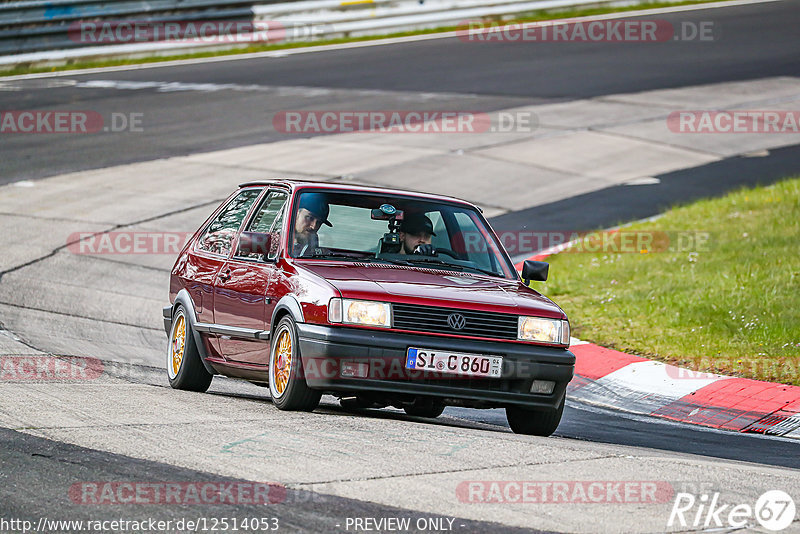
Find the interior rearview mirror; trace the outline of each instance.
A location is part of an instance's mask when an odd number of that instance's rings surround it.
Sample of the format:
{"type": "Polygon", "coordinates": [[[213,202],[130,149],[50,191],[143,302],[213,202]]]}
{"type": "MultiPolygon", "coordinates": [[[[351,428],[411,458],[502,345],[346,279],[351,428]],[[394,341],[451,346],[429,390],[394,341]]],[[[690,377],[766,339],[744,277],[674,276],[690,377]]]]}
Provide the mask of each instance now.
{"type": "Polygon", "coordinates": [[[390,220],[394,219],[398,221],[403,220],[403,211],[399,210],[388,204],[384,204],[379,208],[375,208],[371,210],[371,219],[376,220],[390,220]]]}

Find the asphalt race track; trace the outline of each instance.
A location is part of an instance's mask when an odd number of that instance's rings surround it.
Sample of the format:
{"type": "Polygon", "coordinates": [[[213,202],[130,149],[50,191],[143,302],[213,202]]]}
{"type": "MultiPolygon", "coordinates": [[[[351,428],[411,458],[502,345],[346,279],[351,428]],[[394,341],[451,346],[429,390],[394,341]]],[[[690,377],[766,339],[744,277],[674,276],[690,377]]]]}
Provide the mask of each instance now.
{"type": "Polygon", "coordinates": [[[0,183],[40,177],[72,171],[278,140],[284,137],[272,129],[272,114],[285,109],[439,109],[488,111],[534,103],[557,102],[658,89],[781,76],[796,76],[800,69],[796,43],[800,12],[792,2],[774,2],[721,9],[692,11],[652,17],[675,24],[713,22],[722,35],[712,42],[624,43],[463,43],[455,38],[269,58],[136,70],[0,83],[0,109],[92,109],[107,117],[113,112],[142,113],[147,136],[126,132],[97,136],[66,136],[55,142],[45,136],[20,136],[2,140],[0,167],[0,183]],[[175,89],[164,92],[155,87],[120,89],[69,86],[67,80],[82,82],[102,80],[191,84],[235,84],[242,89],[193,91],[175,89]],[[53,86],[59,89],[36,90],[31,88],[53,86]]]}
{"type": "MultiPolygon", "coordinates": [[[[114,519],[254,517],[279,518],[281,532],[375,532],[346,522],[351,518],[409,518],[429,526],[408,531],[443,532],[659,532],[667,530],[673,494],[657,503],[479,504],[465,500],[457,488],[467,481],[657,481],[696,495],[720,492],[725,503],[753,503],[763,492],[777,488],[800,498],[800,458],[795,440],[730,433],[647,418],[568,401],[561,426],[552,438],[512,435],[501,410],[472,410],[450,407],[435,422],[411,417],[393,409],[346,412],[329,396],[313,414],[284,413],[272,406],[265,388],[216,377],[208,395],[172,391],[159,364],[166,339],[159,327],[161,299],[172,258],[92,258],[67,254],[61,233],[114,228],[193,230],[228,191],[232,171],[248,179],[260,175],[257,167],[219,168],[219,181],[197,162],[199,193],[183,176],[141,176],[141,188],[107,182],[110,167],[131,183],[154,161],[287,140],[272,124],[273,114],[286,109],[397,109],[494,111],[540,105],[602,102],[604,97],[772,79],[788,86],[800,83],[800,9],[797,2],[781,1],[658,15],[675,25],[713,21],[719,32],[713,42],[466,44],[451,38],[272,57],[0,81],[0,109],[92,110],[104,115],[142,113],[144,131],[78,135],[0,135],[0,209],[7,256],[0,265],[0,354],[89,356],[106,361],[106,374],[91,383],[0,382],[0,516],[30,519],[114,519]],[[85,505],[71,489],[88,481],[226,483],[275,482],[287,488],[280,504],[85,505]]],[[[559,193],[555,200],[494,210],[491,221],[496,230],[597,228],[654,215],[675,203],[715,195],[740,186],[772,182],[800,172],[800,144],[784,144],[754,155],[732,149],[713,161],[652,174],[654,183],[633,187],[622,183],[559,193]]],[[[753,520],[747,531],[769,532],[753,520]]],[[[790,99],[761,105],[798,105],[790,99]]],[[[800,532],[797,519],[785,532],[800,532]]],[[[19,532],[0,523],[0,532],[19,532]]],[[[690,525],[678,531],[703,530],[690,525]]]]}

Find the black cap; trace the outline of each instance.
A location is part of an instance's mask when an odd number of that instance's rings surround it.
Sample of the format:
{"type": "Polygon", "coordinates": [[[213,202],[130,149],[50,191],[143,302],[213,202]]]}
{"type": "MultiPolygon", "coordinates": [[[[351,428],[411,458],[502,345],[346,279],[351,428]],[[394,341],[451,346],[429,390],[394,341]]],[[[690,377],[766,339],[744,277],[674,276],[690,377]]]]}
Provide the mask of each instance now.
{"type": "Polygon", "coordinates": [[[325,224],[329,226],[333,226],[327,219],[329,212],[329,206],[324,194],[320,193],[301,193],[298,210],[303,208],[310,212],[314,217],[321,220],[325,224]]]}
{"type": "Polygon", "coordinates": [[[428,234],[432,236],[437,236],[433,230],[433,225],[430,219],[425,214],[410,214],[406,213],[399,229],[403,232],[414,235],[428,234]]]}

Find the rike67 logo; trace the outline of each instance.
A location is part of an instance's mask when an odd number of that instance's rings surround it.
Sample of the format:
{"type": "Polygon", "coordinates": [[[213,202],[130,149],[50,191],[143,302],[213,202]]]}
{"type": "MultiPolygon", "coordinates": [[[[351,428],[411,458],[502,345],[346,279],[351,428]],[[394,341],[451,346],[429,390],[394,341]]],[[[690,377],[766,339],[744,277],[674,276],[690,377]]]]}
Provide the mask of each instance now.
{"type": "Polygon", "coordinates": [[[733,505],[720,503],[720,493],[696,495],[682,492],[676,494],[672,509],[667,523],[667,527],[683,529],[688,528],[719,529],[723,527],[739,529],[754,527],[754,520],[764,529],[777,532],[785,529],[793,522],[796,512],[796,506],[791,496],[780,490],[770,490],[761,495],[753,505],[746,503],[733,505]]]}

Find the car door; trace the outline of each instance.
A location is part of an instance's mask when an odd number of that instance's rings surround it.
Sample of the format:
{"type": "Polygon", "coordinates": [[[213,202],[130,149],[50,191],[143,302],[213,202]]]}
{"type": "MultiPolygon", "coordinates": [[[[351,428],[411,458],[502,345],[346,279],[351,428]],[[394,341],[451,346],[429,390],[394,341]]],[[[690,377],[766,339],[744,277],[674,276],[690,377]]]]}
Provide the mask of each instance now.
{"type": "Polygon", "coordinates": [[[244,255],[239,249],[239,239],[237,239],[237,250],[221,269],[215,285],[214,314],[222,354],[228,361],[260,366],[268,366],[269,327],[268,322],[276,303],[270,296],[269,290],[275,279],[277,257],[284,211],[288,197],[288,191],[270,188],[242,231],[270,233],[272,246],[269,253],[244,255]]]}
{"type": "MultiPolygon", "coordinates": [[[[214,284],[219,272],[226,262],[232,248],[233,240],[247,213],[264,188],[248,188],[237,193],[212,217],[187,255],[186,279],[185,284],[194,304],[198,324],[214,324],[213,312],[214,284]]],[[[214,333],[205,332],[211,339],[213,349],[219,352],[214,333]]]]}

